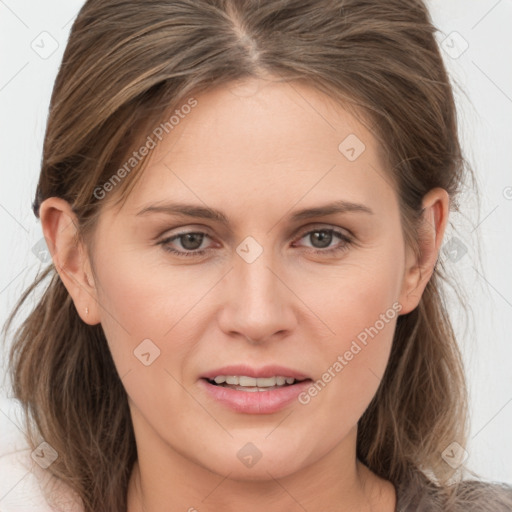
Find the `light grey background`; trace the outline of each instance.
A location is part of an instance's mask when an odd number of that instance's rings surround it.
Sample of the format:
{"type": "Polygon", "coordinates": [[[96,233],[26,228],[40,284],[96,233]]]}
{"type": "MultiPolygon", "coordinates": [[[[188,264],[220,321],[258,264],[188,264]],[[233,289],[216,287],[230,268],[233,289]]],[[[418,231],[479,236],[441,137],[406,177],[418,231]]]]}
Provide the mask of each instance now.
{"type": "MultiPolygon", "coordinates": [[[[473,312],[468,325],[456,303],[450,302],[467,368],[471,393],[472,430],[468,447],[469,467],[488,479],[512,482],[512,372],[510,367],[512,359],[512,227],[512,66],[512,2],[508,0],[430,0],[429,4],[435,23],[440,30],[438,37],[450,72],[454,80],[459,112],[460,130],[466,156],[477,172],[482,198],[480,213],[472,194],[468,193],[462,200],[464,214],[450,217],[458,231],[447,230],[441,258],[463,284],[473,312]],[[478,243],[483,256],[478,260],[478,243]]],[[[0,220],[2,247],[0,254],[0,324],[4,323],[17,298],[34,277],[41,263],[32,250],[42,237],[41,226],[32,213],[31,206],[38,177],[44,131],[51,91],[72,22],[83,2],[75,0],[28,1],[0,0],[0,44],[1,48],[0,97],[0,149],[1,163],[0,220]]],[[[9,393],[5,382],[0,394],[9,393]]]]}

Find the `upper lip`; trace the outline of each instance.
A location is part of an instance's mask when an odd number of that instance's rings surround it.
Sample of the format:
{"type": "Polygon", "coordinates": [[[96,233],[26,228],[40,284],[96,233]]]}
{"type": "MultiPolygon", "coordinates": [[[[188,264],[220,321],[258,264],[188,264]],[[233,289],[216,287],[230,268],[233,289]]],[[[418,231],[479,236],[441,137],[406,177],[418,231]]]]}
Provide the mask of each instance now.
{"type": "Polygon", "coordinates": [[[259,368],[254,368],[247,365],[229,365],[231,366],[226,366],[206,372],[200,377],[212,380],[218,376],[246,376],[256,378],[266,378],[278,376],[293,378],[300,380],[308,379],[309,377],[301,372],[292,369],[277,365],[269,365],[259,368]]]}

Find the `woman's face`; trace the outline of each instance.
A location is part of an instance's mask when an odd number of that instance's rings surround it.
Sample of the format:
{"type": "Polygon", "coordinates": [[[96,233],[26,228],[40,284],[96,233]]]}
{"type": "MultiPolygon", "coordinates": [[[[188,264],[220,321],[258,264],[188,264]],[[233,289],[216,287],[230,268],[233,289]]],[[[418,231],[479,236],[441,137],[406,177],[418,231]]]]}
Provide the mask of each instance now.
{"type": "MultiPolygon", "coordinates": [[[[250,80],[195,96],[196,104],[151,151],[150,163],[121,210],[104,209],[95,235],[92,259],[97,303],[90,304],[102,325],[116,366],[129,398],[139,450],[167,455],[237,479],[263,479],[288,475],[354,443],[355,426],[376,392],[388,361],[397,316],[414,309],[420,296],[409,297],[407,273],[409,258],[401,231],[398,200],[380,160],[376,139],[353,117],[308,86],[250,80]],[[218,386],[205,379],[221,376],[295,377],[308,381],[272,390],[218,386]],[[179,213],[177,205],[187,205],[190,214],[179,213]]],[[[262,381],[242,380],[239,385],[281,385],[283,379],[262,381]]]]}

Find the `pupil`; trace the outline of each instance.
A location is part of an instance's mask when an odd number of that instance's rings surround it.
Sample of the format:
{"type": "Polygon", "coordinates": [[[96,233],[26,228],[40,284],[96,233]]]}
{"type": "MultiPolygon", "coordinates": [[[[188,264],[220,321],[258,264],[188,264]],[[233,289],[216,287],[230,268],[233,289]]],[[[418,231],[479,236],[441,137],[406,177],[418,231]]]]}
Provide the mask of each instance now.
{"type": "Polygon", "coordinates": [[[203,235],[199,233],[189,233],[191,234],[182,235],[182,243],[183,247],[187,249],[194,250],[201,246],[202,240],[204,235],[203,235]],[[198,236],[199,242],[200,243],[194,243],[194,238],[198,236]],[[192,240],[192,246],[188,243],[192,240]]]}
{"type": "Polygon", "coordinates": [[[325,231],[319,231],[313,233],[313,238],[320,238],[321,248],[328,247],[330,244],[332,240],[332,233],[325,231]],[[316,236],[319,235],[318,237],[316,236]]]}

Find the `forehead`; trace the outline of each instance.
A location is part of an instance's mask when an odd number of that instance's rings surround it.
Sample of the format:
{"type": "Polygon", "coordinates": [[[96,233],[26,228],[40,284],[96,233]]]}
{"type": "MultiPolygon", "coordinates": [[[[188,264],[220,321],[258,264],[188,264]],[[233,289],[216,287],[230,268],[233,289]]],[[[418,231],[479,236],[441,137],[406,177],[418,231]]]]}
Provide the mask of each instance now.
{"type": "Polygon", "coordinates": [[[195,96],[196,106],[180,117],[170,132],[157,142],[144,172],[129,197],[126,206],[131,214],[149,203],[173,199],[183,202],[202,203],[213,208],[230,207],[244,213],[249,207],[267,211],[270,205],[289,206],[301,201],[301,206],[343,198],[356,202],[384,202],[394,198],[394,191],[380,160],[378,142],[365,126],[331,98],[308,85],[255,79],[247,80],[218,87],[195,96]]]}

